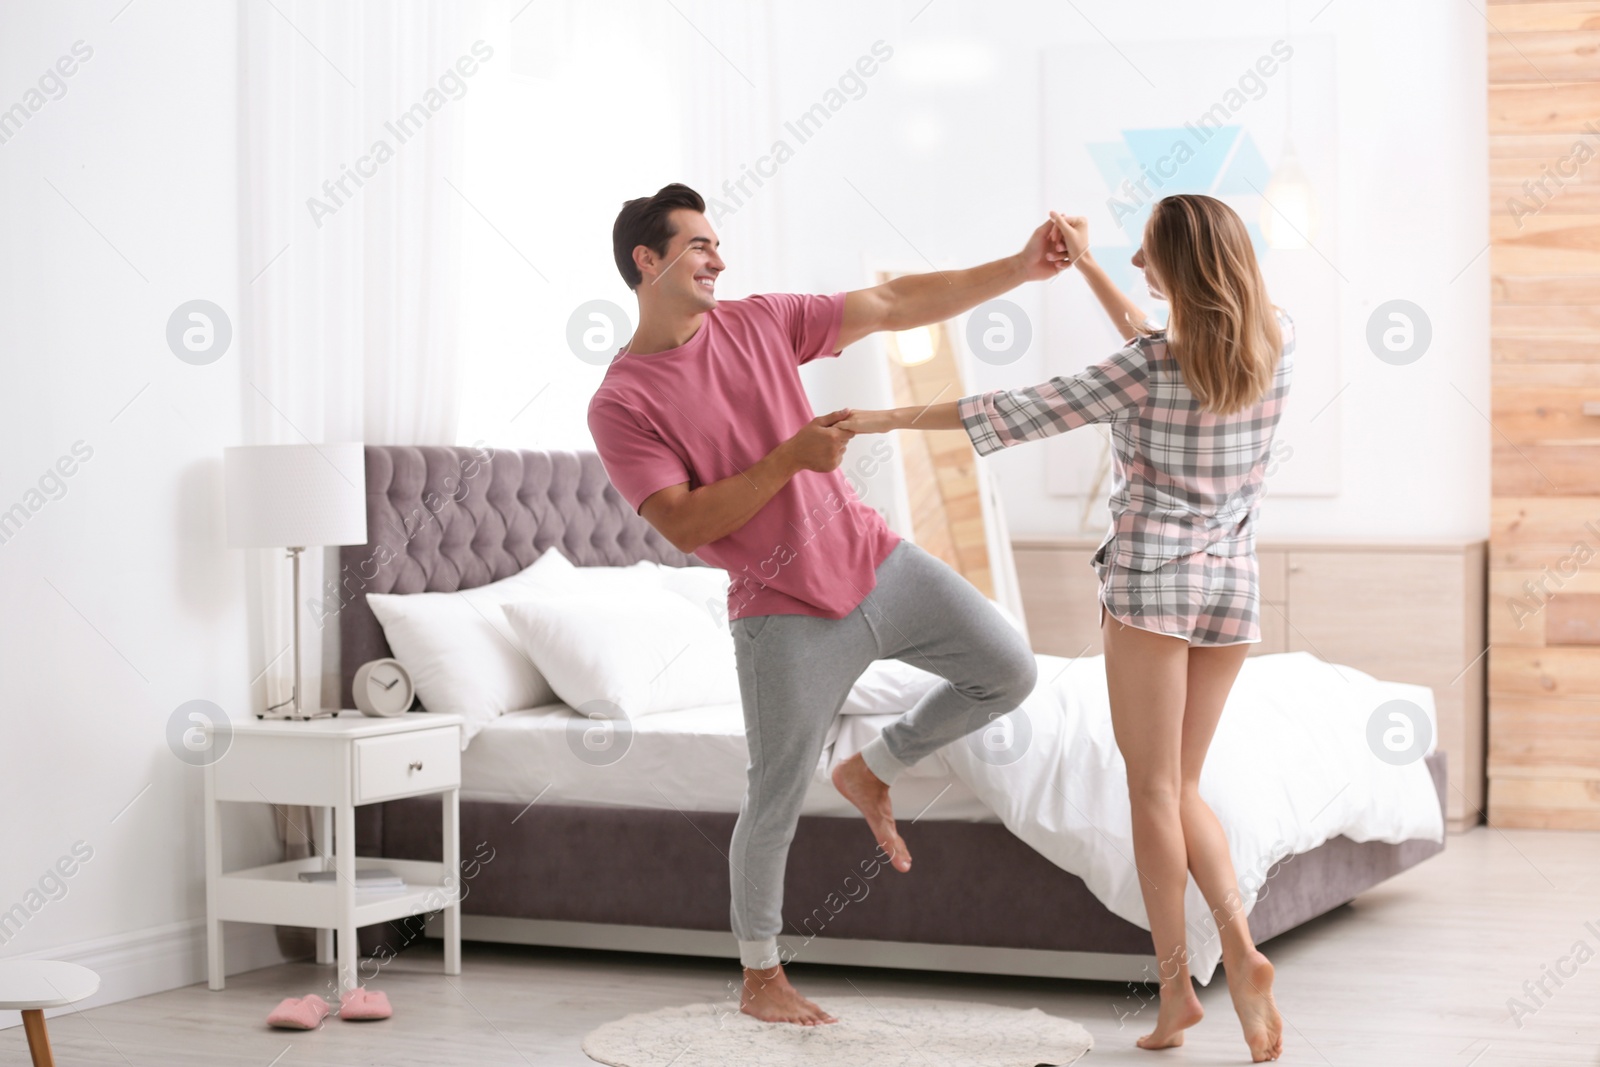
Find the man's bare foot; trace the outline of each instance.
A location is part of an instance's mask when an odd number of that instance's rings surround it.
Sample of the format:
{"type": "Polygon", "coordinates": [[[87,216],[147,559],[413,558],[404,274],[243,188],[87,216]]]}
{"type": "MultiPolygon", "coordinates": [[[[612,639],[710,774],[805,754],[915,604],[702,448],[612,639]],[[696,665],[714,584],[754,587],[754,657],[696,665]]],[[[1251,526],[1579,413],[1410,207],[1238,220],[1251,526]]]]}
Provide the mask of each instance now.
{"type": "Polygon", "coordinates": [[[767,1022],[786,1022],[809,1026],[836,1023],[837,1019],[798,992],[789,982],[781,965],[770,970],[744,969],[740,1003],[741,1012],[767,1022]]]}
{"type": "Polygon", "coordinates": [[[1274,967],[1260,951],[1252,951],[1249,955],[1226,968],[1229,990],[1254,1062],[1276,1060],[1281,1056],[1283,1023],[1272,993],[1274,967]]]}
{"type": "Polygon", "coordinates": [[[832,773],[832,781],[839,793],[861,811],[881,848],[895,869],[903,873],[910,870],[911,857],[904,841],[897,832],[887,785],[870,770],[861,755],[857,754],[839,764],[832,773]]]}
{"type": "Polygon", "coordinates": [[[1203,1008],[1191,985],[1186,984],[1182,987],[1174,987],[1171,993],[1164,989],[1160,997],[1160,1007],[1155,1029],[1135,1042],[1140,1049],[1155,1050],[1178,1047],[1184,1043],[1184,1030],[1197,1024],[1203,1017],[1203,1008]]]}

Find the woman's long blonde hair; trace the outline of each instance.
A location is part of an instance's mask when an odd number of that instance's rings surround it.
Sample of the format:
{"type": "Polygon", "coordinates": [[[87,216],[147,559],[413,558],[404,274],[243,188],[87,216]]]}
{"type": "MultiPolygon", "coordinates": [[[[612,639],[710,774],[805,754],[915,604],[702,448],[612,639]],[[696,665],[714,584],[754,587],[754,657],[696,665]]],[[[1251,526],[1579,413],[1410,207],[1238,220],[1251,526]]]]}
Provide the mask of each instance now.
{"type": "MultiPolygon", "coordinates": [[[[1205,411],[1220,415],[1233,414],[1258,402],[1271,386],[1283,346],[1275,310],[1270,301],[1247,230],[1238,215],[1222,201],[1205,195],[1182,194],[1165,197],[1155,205],[1143,233],[1143,256],[1171,307],[1165,337],[1187,386],[1205,411]]],[[[1150,327],[1136,326],[1142,334],[1155,332],[1150,327]]]]}

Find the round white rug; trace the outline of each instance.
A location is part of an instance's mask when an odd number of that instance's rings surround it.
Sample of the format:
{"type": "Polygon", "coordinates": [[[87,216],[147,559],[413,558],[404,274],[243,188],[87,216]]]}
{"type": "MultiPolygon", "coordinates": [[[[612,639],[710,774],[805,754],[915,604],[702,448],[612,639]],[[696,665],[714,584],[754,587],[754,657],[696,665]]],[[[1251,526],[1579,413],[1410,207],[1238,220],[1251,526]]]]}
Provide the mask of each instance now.
{"type": "Polygon", "coordinates": [[[1092,1037],[1077,1023],[1038,1011],[962,1002],[896,998],[854,998],[841,1003],[820,1003],[839,1019],[839,1023],[813,1027],[761,1022],[738,1012],[731,1002],[674,1007],[629,1016],[602,1026],[585,1037],[582,1048],[591,1058],[614,1067],[828,1067],[861,1067],[1035,1067],[1072,1065],[1092,1047],[1092,1037]]]}

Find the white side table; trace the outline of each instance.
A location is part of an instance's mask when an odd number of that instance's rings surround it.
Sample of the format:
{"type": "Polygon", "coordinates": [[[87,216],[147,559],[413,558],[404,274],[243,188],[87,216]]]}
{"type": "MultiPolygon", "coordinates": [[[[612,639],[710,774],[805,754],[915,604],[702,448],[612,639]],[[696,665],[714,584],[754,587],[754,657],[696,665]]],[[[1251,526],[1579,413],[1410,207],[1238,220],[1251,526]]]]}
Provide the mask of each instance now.
{"type": "Polygon", "coordinates": [[[75,964],[56,961],[17,960],[0,962],[0,1009],[21,1011],[28,1045],[34,1067],[55,1067],[43,1013],[44,1009],[64,1006],[94,995],[101,981],[95,972],[75,964]]]}
{"type": "Polygon", "coordinates": [[[208,973],[210,989],[224,989],[222,921],[239,921],[318,928],[318,962],[331,962],[332,934],[337,933],[338,992],[357,986],[358,927],[439,911],[444,912],[445,974],[460,974],[459,789],[460,785],[460,716],[419,714],[377,719],[346,710],[336,717],[306,721],[252,720],[231,723],[232,742],[220,758],[206,767],[205,796],[208,973]],[[323,854],[226,873],[222,869],[218,805],[223,802],[305,805],[316,809],[323,854]],[[442,798],[443,854],[439,863],[355,856],[355,806],[434,793],[442,798]],[[387,867],[407,883],[404,892],[367,896],[356,891],[357,869],[387,867]],[[300,882],[300,872],[335,870],[331,885],[300,882]]]}

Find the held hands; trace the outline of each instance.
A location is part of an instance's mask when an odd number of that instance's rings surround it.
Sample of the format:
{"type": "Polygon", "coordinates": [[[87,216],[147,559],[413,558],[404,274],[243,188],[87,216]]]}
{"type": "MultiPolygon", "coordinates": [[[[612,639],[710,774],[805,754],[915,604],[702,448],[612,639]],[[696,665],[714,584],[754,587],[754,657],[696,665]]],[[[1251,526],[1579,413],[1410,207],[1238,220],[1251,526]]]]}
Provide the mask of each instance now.
{"type": "Polygon", "coordinates": [[[1030,236],[1028,241],[1018,258],[1028,281],[1050,279],[1070,265],[1066,246],[1056,224],[1052,221],[1047,221],[1039,226],[1030,236]]]}
{"type": "Polygon", "coordinates": [[[1062,246],[1069,261],[1074,263],[1089,251],[1088,219],[1080,216],[1068,217],[1052,210],[1050,216],[1058,243],[1062,246]]]}
{"type": "Polygon", "coordinates": [[[1088,219],[1081,217],[1068,217],[1052,211],[1049,220],[1034,231],[1024,249],[1019,255],[1028,280],[1041,280],[1050,278],[1073,264],[1088,251],[1088,219]]]}
{"type": "Polygon", "coordinates": [[[851,409],[841,409],[810,421],[785,443],[793,464],[799,469],[826,473],[837,469],[843,460],[848,442],[855,434],[844,422],[853,415],[851,409]]]}

